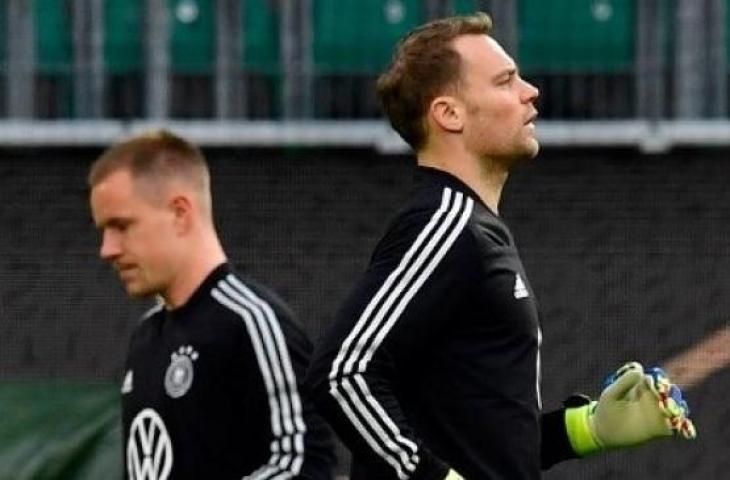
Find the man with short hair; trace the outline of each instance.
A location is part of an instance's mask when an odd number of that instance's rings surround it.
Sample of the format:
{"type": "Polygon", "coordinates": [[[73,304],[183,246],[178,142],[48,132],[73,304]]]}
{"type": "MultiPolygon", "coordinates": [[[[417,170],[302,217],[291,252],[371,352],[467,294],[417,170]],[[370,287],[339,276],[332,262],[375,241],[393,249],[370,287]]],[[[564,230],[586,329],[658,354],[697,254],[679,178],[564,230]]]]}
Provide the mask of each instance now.
{"type": "Polygon", "coordinates": [[[334,458],[329,431],[300,387],[311,351],[310,342],[285,303],[272,292],[235,272],[226,258],[214,227],[208,167],[200,150],[183,139],[163,130],[134,136],[110,148],[92,165],[89,176],[92,217],[102,236],[100,256],[114,267],[130,297],[157,297],[161,302],[145,316],[133,334],[126,363],[122,392],[125,461],[128,479],[303,479],[330,480],[334,458]]]}
{"type": "Polygon", "coordinates": [[[491,21],[485,13],[437,20],[415,30],[400,43],[389,68],[380,78],[376,88],[392,125],[413,148],[419,165],[413,193],[377,245],[366,270],[315,353],[308,376],[318,407],[353,451],[352,480],[488,479],[533,480],[540,477],[540,470],[562,460],[678,434],[691,437],[695,434],[679,391],[662,372],[631,363],[620,369],[597,403],[574,397],[563,410],[543,414],[540,396],[540,328],[537,302],[509,231],[497,212],[502,191],[511,169],[539,153],[535,132],[537,88],[521,78],[515,62],[490,35],[491,21]]]}

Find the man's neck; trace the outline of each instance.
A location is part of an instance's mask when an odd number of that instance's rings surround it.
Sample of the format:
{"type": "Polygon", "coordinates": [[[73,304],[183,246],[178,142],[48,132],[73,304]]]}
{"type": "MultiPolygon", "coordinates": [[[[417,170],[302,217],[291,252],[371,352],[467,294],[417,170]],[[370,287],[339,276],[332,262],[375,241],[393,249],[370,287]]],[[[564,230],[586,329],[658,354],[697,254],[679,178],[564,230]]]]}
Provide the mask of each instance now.
{"type": "Polygon", "coordinates": [[[176,273],[174,281],[162,296],[165,302],[166,308],[172,310],[180,307],[186,303],[216,267],[227,261],[225,254],[217,238],[211,238],[197,244],[191,249],[190,256],[183,261],[176,273]]]}
{"type": "Polygon", "coordinates": [[[493,212],[497,214],[503,188],[510,172],[500,163],[489,159],[475,159],[467,155],[451,155],[441,154],[431,151],[423,151],[418,153],[418,164],[447,172],[454,176],[470,187],[493,212]]]}

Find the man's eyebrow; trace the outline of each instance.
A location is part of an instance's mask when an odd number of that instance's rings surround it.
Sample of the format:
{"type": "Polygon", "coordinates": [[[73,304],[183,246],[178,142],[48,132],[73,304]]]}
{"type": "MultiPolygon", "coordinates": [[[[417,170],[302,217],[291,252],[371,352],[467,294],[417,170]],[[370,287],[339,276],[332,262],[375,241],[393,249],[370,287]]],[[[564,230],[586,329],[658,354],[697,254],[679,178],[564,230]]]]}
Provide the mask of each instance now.
{"type": "Polygon", "coordinates": [[[100,230],[109,227],[118,227],[126,225],[130,223],[130,220],[122,217],[114,217],[102,221],[96,224],[96,228],[100,230]]]}
{"type": "Polygon", "coordinates": [[[503,69],[496,74],[494,76],[495,80],[506,76],[510,76],[514,75],[518,73],[518,68],[515,66],[511,66],[503,69]]]}

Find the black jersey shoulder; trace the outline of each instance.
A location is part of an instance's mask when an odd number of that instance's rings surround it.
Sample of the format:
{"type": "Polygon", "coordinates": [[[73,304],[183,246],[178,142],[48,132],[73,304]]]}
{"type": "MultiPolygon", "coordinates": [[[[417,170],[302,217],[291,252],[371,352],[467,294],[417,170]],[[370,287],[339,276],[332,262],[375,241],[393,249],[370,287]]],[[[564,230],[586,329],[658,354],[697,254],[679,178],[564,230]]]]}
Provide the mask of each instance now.
{"type": "Polygon", "coordinates": [[[514,247],[514,241],[511,233],[505,223],[485,205],[474,191],[460,180],[449,173],[426,167],[418,167],[416,174],[416,181],[410,197],[389,224],[381,241],[374,251],[373,260],[380,258],[387,258],[392,251],[401,254],[434,219],[440,210],[449,209],[452,214],[459,210],[456,202],[464,206],[470,204],[470,214],[462,236],[459,240],[457,247],[459,252],[478,254],[487,250],[514,247]]]}
{"type": "Polygon", "coordinates": [[[247,275],[239,273],[233,270],[230,274],[240,282],[247,286],[254,294],[269,305],[274,311],[279,319],[299,324],[292,309],[280,295],[271,288],[263,284],[257,280],[247,275]]]}
{"type": "Polygon", "coordinates": [[[292,310],[282,298],[272,290],[249,276],[238,273],[229,263],[224,263],[215,268],[202,282],[184,305],[172,310],[167,310],[162,302],[157,304],[142,315],[135,329],[135,334],[150,329],[160,328],[161,323],[167,318],[184,318],[192,316],[199,316],[203,312],[214,321],[227,323],[232,320],[236,325],[241,325],[240,315],[235,308],[231,308],[229,303],[219,301],[216,297],[216,291],[225,293],[224,297],[231,299],[238,306],[257,308],[256,306],[264,306],[270,308],[280,322],[293,325],[299,327],[292,310]]]}
{"type": "Polygon", "coordinates": [[[495,248],[514,247],[514,241],[511,233],[505,223],[481,202],[477,202],[469,223],[469,230],[472,234],[477,242],[484,248],[495,248]]]}
{"type": "Polygon", "coordinates": [[[208,286],[208,294],[217,304],[222,311],[221,317],[234,319],[237,325],[242,326],[241,317],[244,311],[251,313],[258,311],[277,323],[283,334],[287,344],[292,351],[301,351],[307,354],[312,351],[312,345],[303,327],[298,320],[289,305],[272,289],[266,286],[249,276],[237,272],[230,266],[208,286]]]}

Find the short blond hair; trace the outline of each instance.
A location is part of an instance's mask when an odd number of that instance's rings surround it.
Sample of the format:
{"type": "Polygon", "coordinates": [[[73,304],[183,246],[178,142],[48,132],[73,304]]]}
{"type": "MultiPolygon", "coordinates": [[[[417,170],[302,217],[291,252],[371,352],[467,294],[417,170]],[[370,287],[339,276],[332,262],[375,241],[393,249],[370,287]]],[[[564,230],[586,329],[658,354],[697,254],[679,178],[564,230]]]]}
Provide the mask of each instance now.
{"type": "Polygon", "coordinates": [[[155,187],[172,179],[182,180],[198,192],[205,212],[212,216],[210,185],[210,175],[206,159],[199,148],[183,138],[167,130],[160,129],[144,132],[127,138],[115,144],[108,149],[91,165],[88,176],[88,185],[92,188],[101,182],[111,174],[119,170],[128,170],[134,180],[144,180],[149,182],[155,187]]]}

